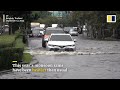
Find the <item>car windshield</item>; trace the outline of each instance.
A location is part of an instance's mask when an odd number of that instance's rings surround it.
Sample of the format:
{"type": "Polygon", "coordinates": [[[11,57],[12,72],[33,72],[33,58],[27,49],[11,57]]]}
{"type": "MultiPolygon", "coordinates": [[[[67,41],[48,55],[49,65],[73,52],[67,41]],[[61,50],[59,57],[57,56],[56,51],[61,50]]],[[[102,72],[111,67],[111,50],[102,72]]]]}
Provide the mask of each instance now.
{"type": "Polygon", "coordinates": [[[62,30],[47,30],[45,34],[50,35],[52,33],[64,33],[64,31],[62,30]]]}
{"type": "Polygon", "coordinates": [[[70,31],[75,31],[76,33],[77,29],[75,27],[74,29],[70,29],[70,31]]]}
{"type": "Polygon", "coordinates": [[[43,29],[39,29],[39,31],[45,31],[43,29]]]}
{"type": "Polygon", "coordinates": [[[71,27],[64,27],[64,31],[68,31],[73,28],[71,27]]]}
{"type": "Polygon", "coordinates": [[[72,38],[68,35],[52,35],[50,39],[50,41],[72,41],[72,38]]]}
{"type": "Polygon", "coordinates": [[[39,34],[41,32],[38,30],[33,30],[32,33],[35,34],[39,34]]]}
{"type": "Polygon", "coordinates": [[[74,31],[77,31],[77,28],[74,28],[74,31]]]}

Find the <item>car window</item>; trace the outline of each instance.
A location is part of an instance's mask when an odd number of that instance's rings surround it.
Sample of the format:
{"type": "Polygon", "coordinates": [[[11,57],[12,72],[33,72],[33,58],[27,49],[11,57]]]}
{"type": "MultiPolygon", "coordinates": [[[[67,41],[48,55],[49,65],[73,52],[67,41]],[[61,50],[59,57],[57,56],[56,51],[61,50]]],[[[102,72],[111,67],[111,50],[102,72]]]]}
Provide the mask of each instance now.
{"type": "Polygon", "coordinates": [[[52,35],[50,39],[50,41],[72,41],[72,38],[68,35],[52,35]]]}
{"type": "Polygon", "coordinates": [[[64,33],[64,31],[62,30],[47,30],[45,33],[45,34],[50,35],[52,33],[64,33]]]}
{"type": "Polygon", "coordinates": [[[32,32],[33,34],[37,34],[41,31],[37,30],[33,30],[32,32]]]}
{"type": "Polygon", "coordinates": [[[69,30],[73,27],[65,27],[64,30],[67,31],[65,30],[69,30]]]}
{"type": "Polygon", "coordinates": [[[77,28],[74,28],[74,31],[77,31],[77,28]]]}
{"type": "Polygon", "coordinates": [[[43,31],[43,29],[39,29],[39,31],[43,31]]]}

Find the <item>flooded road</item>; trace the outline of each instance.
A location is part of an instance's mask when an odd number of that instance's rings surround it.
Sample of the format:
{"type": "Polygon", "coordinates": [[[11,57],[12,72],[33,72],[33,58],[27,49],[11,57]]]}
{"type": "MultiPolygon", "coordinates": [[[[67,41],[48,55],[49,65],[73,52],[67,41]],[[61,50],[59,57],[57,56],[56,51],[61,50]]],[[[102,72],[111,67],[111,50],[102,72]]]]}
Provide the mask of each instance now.
{"type": "MultiPolygon", "coordinates": [[[[37,64],[46,64],[59,65],[59,64],[63,65],[62,69],[67,69],[67,71],[62,71],[58,72],[54,71],[44,72],[14,72],[10,71],[8,72],[0,73],[0,79],[116,79],[120,78],[120,41],[103,41],[91,40],[83,39],[79,34],[78,38],[77,36],[72,37],[75,38],[77,40],[76,45],[77,50],[74,52],[60,52],[48,51],[44,48],[42,48],[41,41],[42,43],[41,38],[30,38],[29,41],[29,46],[30,50],[26,50],[25,52],[27,53],[31,53],[32,56],[33,54],[34,61],[37,61],[36,65],[37,64]]],[[[57,66],[56,68],[58,68],[57,66]]]]}

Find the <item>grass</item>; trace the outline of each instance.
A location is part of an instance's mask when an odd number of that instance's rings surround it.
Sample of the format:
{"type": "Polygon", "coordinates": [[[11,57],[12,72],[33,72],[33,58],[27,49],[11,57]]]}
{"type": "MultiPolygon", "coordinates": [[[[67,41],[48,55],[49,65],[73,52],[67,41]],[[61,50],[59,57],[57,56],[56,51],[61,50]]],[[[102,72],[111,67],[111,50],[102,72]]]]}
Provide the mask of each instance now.
{"type": "Polygon", "coordinates": [[[20,34],[18,30],[13,36],[13,34],[9,35],[8,34],[4,34],[0,36],[0,44],[6,44],[13,43],[15,40],[16,36],[18,36],[20,34]]]}
{"type": "Polygon", "coordinates": [[[18,37],[20,38],[17,38],[15,43],[15,47],[23,48],[27,45],[22,42],[22,37],[18,37]]]}
{"type": "MultiPolygon", "coordinates": [[[[22,42],[22,37],[20,37],[16,39],[15,47],[23,48],[26,49],[27,47],[27,45],[22,42]]],[[[24,53],[23,56],[23,63],[30,63],[32,59],[32,55],[31,55],[28,53],[24,53]]]]}
{"type": "MultiPolygon", "coordinates": [[[[20,33],[16,33],[15,35],[8,35],[4,34],[6,35],[1,35],[0,38],[0,45],[4,45],[13,43],[15,41],[15,46],[14,47],[18,48],[22,48],[27,49],[27,45],[22,42],[22,36],[19,36],[16,40],[16,42],[15,39],[17,35],[18,34],[20,33]]],[[[32,59],[32,56],[30,54],[26,53],[24,53],[23,56],[23,62],[26,63],[30,63],[32,59]]]]}
{"type": "Polygon", "coordinates": [[[15,35],[3,35],[1,36],[0,37],[0,44],[7,44],[11,43],[15,41],[15,35]]]}
{"type": "Polygon", "coordinates": [[[0,48],[11,47],[15,46],[14,45],[16,35],[1,35],[0,38],[0,48]]]}
{"type": "Polygon", "coordinates": [[[24,53],[23,56],[23,62],[26,63],[30,63],[32,59],[32,55],[31,55],[28,53],[24,53]]]}
{"type": "Polygon", "coordinates": [[[12,44],[15,40],[15,47],[19,48],[23,48],[26,47],[26,43],[25,45],[22,41],[22,36],[18,37],[16,40],[16,42],[15,39],[16,35],[4,35],[0,36],[0,45],[3,45],[12,44]]]}

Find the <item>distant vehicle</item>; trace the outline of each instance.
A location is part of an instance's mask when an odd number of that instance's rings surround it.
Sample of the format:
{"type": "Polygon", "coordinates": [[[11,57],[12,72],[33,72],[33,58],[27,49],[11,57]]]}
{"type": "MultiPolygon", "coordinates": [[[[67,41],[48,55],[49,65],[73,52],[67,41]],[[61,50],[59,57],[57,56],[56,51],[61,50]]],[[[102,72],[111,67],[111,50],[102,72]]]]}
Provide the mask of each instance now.
{"type": "Polygon", "coordinates": [[[46,42],[51,34],[54,33],[64,33],[63,29],[59,28],[46,28],[45,32],[44,30],[44,35],[42,37],[42,47],[46,48],[46,42]]]}
{"type": "Polygon", "coordinates": [[[39,37],[40,35],[40,30],[38,29],[34,30],[32,32],[33,37],[39,37]]]}
{"type": "Polygon", "coordinates": [[[45,28],[45,24],[40,24],[40,28],[45,28]]]}
{"type": "Polygon", "coordinates": [[[70,28],[69,34],[73,36],[73,35],[78,36],[78,32],[76,28],[72,28],[71,30],[70,28]]]}
{"type": "Polygon", "coordinates": [[[85,25],[84,24],[82,30],[85,31],[87,31],[87,29],[85,25]]]}
{"type": "Polygon", "coordinates": [[[30,32],[29,37],[42,37],[44,33],[44,29],[42,27],[41,29],[39,28],[37,29],[31,30],[31,34],[30,32]]]}
{"type": "Polygon", "coordinates": [[[31,22],[31,27],[40,27],[40,23],[36,22],[31,22]]]}
{"type": "Polygon", "coordinates": [[[45,29],[51,29],[52,30],[56,28],[54,27],[48,27],[45,29]]]}
{"type": "Polygon", "coordinates": [[[5,27],[9,27],[10,26],[6,24],[5,27]]]}
{"type": "Polygon", "coordinates": [[[75,29],[77,29],[77,27],[72,27],[75,29]]]}
{"type": "Polygon", "coordinates": [[[48,40],[47,45],[47,50],[48,50],[52,51],[50,50],[56,51],[60,50],[71,51],[75,51],[76,50],[75,41],[77,40],[73,40],[73,39],[70,34],[51,34],[48,40]]]}
{"type": "Polygon", "coordinates": [[[34,30],[36,28],[40,28],[40,23],[36,22],[32,22],[30,23],[31,25],[31,30],[34,30]]]}
{"type": "Polygon", "coordinates": [[[59,25],[57,24],[52,24],[52,27],[57,27],[59,25]]]}
{"type": "Polygon", "coordinates": [[[70,29],[74,28],[72,27],[64,27],[64,31],[65,33],[69,33],[70,29]]]}

